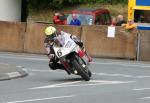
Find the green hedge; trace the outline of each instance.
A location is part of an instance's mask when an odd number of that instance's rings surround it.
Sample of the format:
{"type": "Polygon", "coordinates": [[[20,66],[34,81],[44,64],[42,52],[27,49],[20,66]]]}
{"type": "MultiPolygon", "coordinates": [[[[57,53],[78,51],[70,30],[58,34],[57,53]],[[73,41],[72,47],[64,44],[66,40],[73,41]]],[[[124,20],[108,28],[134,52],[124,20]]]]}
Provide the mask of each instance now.
{"type": "Polygon", "coordinates": [[[109,3],[113,4],[120,3],[127,3],[128,0],[30,0],[29,3],[29,7],[33,9],[48,9],[46,8],[55,9],[59,9],[67,5],[67,6],[71,4],[87,3],[109,3]]]}

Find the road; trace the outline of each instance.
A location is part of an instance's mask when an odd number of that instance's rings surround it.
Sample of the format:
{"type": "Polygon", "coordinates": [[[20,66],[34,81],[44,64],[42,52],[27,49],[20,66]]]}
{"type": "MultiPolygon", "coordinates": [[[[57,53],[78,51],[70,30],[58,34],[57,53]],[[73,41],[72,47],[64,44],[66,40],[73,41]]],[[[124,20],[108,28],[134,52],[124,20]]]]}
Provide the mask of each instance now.
{"type": "Polygon", "coordinates": [[[95,58],[91,64],[90,68],[93,73],[91,80],[87,82],[83,80],[78,76],[74,75],[67,75],[66,71],[59,70],[53,71],[48,68],[48,60],[46,56],[40,55],[30,54],[8,53],[0,52],[0,63],[4,63],[11,64],[19,66],[23,66],[26,71],[29,75],[23,78],[16,79],[4,81],[0,81],[0,103],[150,103],[150,62],[141,62],[125,60],[101,59],[95,58]]]}

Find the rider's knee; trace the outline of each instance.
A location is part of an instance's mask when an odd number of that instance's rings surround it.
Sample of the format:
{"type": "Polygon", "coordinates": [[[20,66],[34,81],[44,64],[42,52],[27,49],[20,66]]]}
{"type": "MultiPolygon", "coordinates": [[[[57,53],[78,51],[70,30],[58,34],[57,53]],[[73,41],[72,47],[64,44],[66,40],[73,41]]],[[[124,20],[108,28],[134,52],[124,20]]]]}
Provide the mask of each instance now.
{"type": "Polygon", "coordinates": [[[50,69],[55,70],[56,70],[54,63],[51,63],[50,61],[49,65],[50,69]]]}
{"type": "Polygon", "coordinates": [[[62,64],[58,63],[55,63],[51,62],[50,61],[49,66],[52,70],[60,69],[64,69],[64,66],[62,64]]]}

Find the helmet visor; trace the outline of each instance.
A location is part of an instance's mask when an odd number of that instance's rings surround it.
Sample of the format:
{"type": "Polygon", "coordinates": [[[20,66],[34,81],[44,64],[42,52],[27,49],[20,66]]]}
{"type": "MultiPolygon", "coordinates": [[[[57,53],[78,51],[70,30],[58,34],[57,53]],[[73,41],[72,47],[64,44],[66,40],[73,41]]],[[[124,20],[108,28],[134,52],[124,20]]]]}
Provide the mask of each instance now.
{"type": "Polygon", "coordinates": [[[55,39],[56,35],[54,32],[53,34],[45,36],[48,38],[49,38],[49,39],[52,43],[55,39]]]}

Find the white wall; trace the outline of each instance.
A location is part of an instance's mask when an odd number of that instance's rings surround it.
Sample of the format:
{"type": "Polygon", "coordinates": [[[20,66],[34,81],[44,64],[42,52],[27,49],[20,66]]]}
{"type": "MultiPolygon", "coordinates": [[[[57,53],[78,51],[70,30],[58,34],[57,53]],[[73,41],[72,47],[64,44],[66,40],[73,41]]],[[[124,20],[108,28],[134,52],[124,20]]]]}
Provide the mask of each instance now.
{"type": "Polygon", "coordinates": [[[0,0],[0,21],[21,21],[21,0],[0,0]]]}

